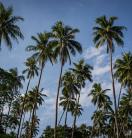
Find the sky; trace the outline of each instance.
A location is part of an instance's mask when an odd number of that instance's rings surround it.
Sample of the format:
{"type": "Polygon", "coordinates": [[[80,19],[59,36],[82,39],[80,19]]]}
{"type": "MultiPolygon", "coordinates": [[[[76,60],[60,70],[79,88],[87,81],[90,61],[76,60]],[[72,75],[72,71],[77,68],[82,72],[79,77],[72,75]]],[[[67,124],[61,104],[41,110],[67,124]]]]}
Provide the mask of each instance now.
{"type": "MultiPolygon", "coordinates": [[[[84,58],[86,62],[94,67],[94,69],[92,73],[94,81],[102,83],[103,88],[111,88],[111,80],[109,72],[109,57],[106,53],[106,49],[103,48],[99,49],[94,48],[92,32],[92,29],[95,24],[95,19],[103,15],[110,16],[116,16],[120,19],[117,21],[117,25],[123,25],[127,27],[127,31],[124,32],[124,41],[125,43],[123,48],[116,48],[114,55],[114,60],[119,57],[121,57],[121,53],[124,51],[131,51],[132,41],[132,15],[131,17],[132,9],[132,0],[2,0],[1,2],[6,6],[13,6],[14,10],[14,15],[18,15],[24,17],[24,22],[19,23],[24,36],[24,40],[20,40],[19,43],[13,43],[13,47],[11,51],[8,49],[4,43],[2,43],[2,49],[0,52],[0,67],[7,69],[18,67],[19,73],[21,73],[24,68],[24,63],[31,53],[26,52],[25,49],[28,45],[33,44],[31,38],[32,34],[34,37],[38,33],[46,31],[50,31],[55,22],[60,20],[64,22],[64,24],[69,25],[74,28],[78,28],[81,32],[77,34],[76,38],[82,45],[84,51],[82,55],[78,55],[71,60],[74,62],[78,61],[80,58],[84,58]]],[[[43,129],[48,125],[53,126],[54,122],[55,111],[55,99],[57,88],[58,79],[60,70],[60,64],[53,65],[53,66],[49,63],[47,63],[45,68],[43,74],[41,85],[44,89],[44,93],[48,96],[45,100],[45,104],[36,112],[40,118],[40,135],[43,129]]],[[[78,125],[84,123],[90,125],[92,121],[90,120],[92,113],[95,109],[91,102],[91,97],[87,96],[90,91],[92,84],[87,81],[87,86],[82,90],[81,103],[84,109],[83,114],[77,122],[78,125]]],[[[38,78],[34,78],[30,87],[30,88],[34,87],[38,80],[38,78]]],[[[71,125],[73,120],[74,119],[70,116],[68,120],[68,124],[71,125]]],[[[68,63],[65,67],[64,73],[69,67],[68,63]]],[[[117,92],[120,87],[118,83],[116,84],[117,92]]],[[[107,93],[111,96],[111,92],[107,93]]],[[[24,84],[26,87],[27,81],[24,84]]],[[[60,113],[63,111],[60,109],[60,113]]]]}

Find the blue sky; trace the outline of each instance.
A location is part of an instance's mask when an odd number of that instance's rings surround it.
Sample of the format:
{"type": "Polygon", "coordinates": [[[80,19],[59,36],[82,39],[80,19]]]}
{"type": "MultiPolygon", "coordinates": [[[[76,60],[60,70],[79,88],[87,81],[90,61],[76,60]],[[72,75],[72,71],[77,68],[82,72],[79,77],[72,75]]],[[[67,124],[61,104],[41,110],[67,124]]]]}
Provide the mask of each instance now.
{"type": "MultiPolygon", "coordinates": [[[[105,53],[104,49],[96,50],[94,47],[92,40],[92,28],[95,24],[95,19],[100,16],[104,15],[109,16],[116,16],[120,19],[116,24],[125,25],[128,30],[124,32],[125,36],[124,40],[125,42],[124,48],[122,49],[117,48],[114,54],[114,58],[120,57],[122,51],[124,50],[126,51],[131,50],[132,42],[132,15],[131,17],[132,9],[132,0],[1,0],[7,6],[12,5],[14,9],[14,14],[22,16],[25,20],[24,22],[20,23],[21,29],[25,37],[24,41],[20,39],[19,43],[13,43],[13,49],[10,51],[7,49],[4,43],[2,43],[2,50],[0,53],[0,67],[7,69],[15,67],[19,67],[18,68],[20,72],[24,69],[24,64],[25,60],[30,54],[25,51],[26,46],[32,43],[31,36],[35,35],[39,32],[49,31],[56,21],[61,20],[67,25],[69,25],[75,28],[79,28],[80,32],[76,37],[78,41],[82,44],[84,52],[81,56],[77,55],[75,59],[74,57],[72,61],[76,61],[80,58],[85,58],[86,62],[94,66],[93,76],[94,80],[102,83],[104,88],[111,88],[109,72],[109,57],[105,53]]],[[[53,125],[54,121],[54,113],[56,89],[60,68],[60,64],[55,65],[52,67],[48,62],[45,68],[41,85],[45,90],[44,92],[49,96],[45,100],[45,105],[40,108],[38,114],[41,119],[41,125],[40,132],[44,127],[48,125],[53,125]]],[[[90,118],[92,113],[94,109],[90,102],[90,98],[87,97],[91,87],[91,84],[88,83],[85,89],[82,90],[81,102],[84,108],[83,114],[80,118],[77,123],[79,124],[84,123],[91,124],[90,118]]],[[[31,87],[34,86],[37,81],[37,78],[35,78],[32,83],[31,87]]],[[[71,116],[68,121],[70,126],[72,122],[71,116]]],[[[117,83],[117,89],[120,87],[117,83]]],[[[70,66],[66,65],[66,69],[70,66]]]]}

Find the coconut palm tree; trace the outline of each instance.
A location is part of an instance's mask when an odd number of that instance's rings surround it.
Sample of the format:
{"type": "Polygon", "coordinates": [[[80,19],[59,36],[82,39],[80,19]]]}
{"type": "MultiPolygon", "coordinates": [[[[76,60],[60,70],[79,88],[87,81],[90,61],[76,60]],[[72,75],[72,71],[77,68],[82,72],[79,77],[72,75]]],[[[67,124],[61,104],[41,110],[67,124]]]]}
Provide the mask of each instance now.
{"type": "Polygon", "coordinates": [[[124,135],[124,138],[127,134],[129,135],[131,131],[132,123],[131,119],[132,117],[132,94],[129,90],[127,93],[123,94],[123,95],[120,101],[119,109],[118,113],[119,112],[118,116],[120,117],[118,117],[120,120],[120,128],[122,133],[120,134],[123,135],[124,135]]]}
{"type": "MultiPolygon", "coordinates": [[[[86,82],[88,79],[91,83],[92,81],[92,73],[91,72],[93,68],[91,67],[93,66],[91,66],[86,63],[85,63],[84,59],[80,59],[78,63],[74,63],[74,67],[70,69],[74,74],[76,77],[76,82],[78,87],[79,93],[78,91],[78,95],[76,95],[77,104],[79,104],[80,99],[80,95],[81,89],[85,87],[86,82]]],[[[76,117],[77,117],[75,114],[74,118],[75,116],[74,120],[75,122],[73,123],[76,124],[76,119],[77,121],[76,117]]],[[[72,125],[74,126],[76,125],[72,125]]]]}
{"type": "MultiPolygon", "coordinates": [[[[126,53],[124,53],[121,59],[117,59],[114,66],[115,72],[115,76],[119,83],[121,83],[121,87],[126,87],[132,91],[132,53],[130,52],[126,53]]],[[[118,101],[118,105],[119,105],[121,94],[121,89],[119,94],[118,101]]]]}
{"type": "Polygon", "coordinates": [[[102,131],[106,124],[107,118],[103,111],[102,110],[98,110],[97,112],[96,110],[91,118],[93,121],[93,131],[95,128],[96,132],[96,133],[99,137],[102,136],[102,131]]]}
{"type": "Polygon", "coordinates": [[[110,100],[109,96],[105,95],[107,94],[105,93],[111,89],[107,89],[103,90],[100,83],[94,83],[92,87],[92,89],[88,96],[92,96],[92,100],[91,100],[93,104],[97,106],[97,110],[105,106],[105,102],[106,104],[109,100],[110,102],[110,100]]]}
{"type": "Polygon", "coordinates": [[[76,126],[76,117],[78,117],[82,115],[83,108],[82,107],[79,103],[78,105],[77,99],[74,107],[72,110],[72,116],[74,116],[73,124],[72,129],[72,137],[70,138],[74,138],[74,134],[76,126]]]}
{"type": "Polygon", "coordinates": [[[47,32],[43,32],[45,33],[38,33],[37,36],[38,37],[32,36],[32,39],[35,43],[35,45],[30,45],[25,49],[28,51],[32,51],[34,52],[32,56],[36,61],[37,62],[39,62],[40,68],[40,72],[38,84],[38,90],[40,85],[41,80],[44,67],[46,62],[49,61],[53,64],[55,60],[53,53],[53,43],[51,41],[52,34],[47,32]]]}
{"type": "Polygon", "coordinates": [[[38,86],[36,86],[36,87],[32,89],[33,90],[29,92],[29,98],[32,100],[29,100],[33,102],[33,106],[31,120],[31,125],[30,134],[30,138],[34,137],[33,136],[33,131],[32,127],[34,123],[34,118],[36,115],[36,111],[41,104],[42,106],[43,101],[44,103],[44,98],[42,98],[47,96],[41,92],[44,90],[42,88],[39,92],[38,90],[38,86]]]}
{"type": "Polygon", "coordinates": [[[77,62],[79,63],[73,63],[74,65],[73,69],[72,67],[71,69],[77,78],[77,82],[80,86],[78,87],[82,88],[80,87],[85,87],[86,80],[90,80],[88,81],[92,82],[92,73],[93,67],[86,63],[85,63],[84,59],[82,59],[77,62]]]}
{"type": "Polygon", "coordinates": [[[75,34],[80,31],[77,29],[72,29],[71,27],[67,26],[66,26],[60,21],[56,23],[52,28],[52,30],[54,38],[54,42],[56,45],[54,51],[56,57],[59,57],[61,64],[61,68],[60,73],[58,86],[57,91],[56,102],[56,106],[55,123],[55,127],[54,138],[56,138],[56,129],[58,121],[58,103],[60,87],[61,82],[61,78],[63,70],[64,65],[67,61],[68,59],[71,64],[71,53],[74,57],[76,53],[77,52],[81,53],[82,52],[82,48],[80,43],[75,40],[75,34]]]}
{"type": "MultiPolygon", "coordinates": [[[[66,112],[65,119],[64,131],[65,131],[64,135],[66,135],[67,118],[68,112],[72,112],[73,109],[75,105],[76,101],[75,97],[76,97],[77,94],[79,94],[78,86],[75,75],[72,73],[74,72],[68,71],[62,76],[61,87],[62,85],[62,97],[60,97],[60,106],[63,106],[63,110],[64,110],[62,114],[63,115],[64,112],[66,112]]],[[[63,116],[61,116],[62,119],[63,116]]]]}
{"type": "MultiPolygon", "coordinates": [[[[43,33],[39,33],[38,32],[37,37],[32,36],[32,38],[35,42],[36,43],[35,45],[31,45],[26,48],[27,51],[31,51],[36,52],[31,56],[34,57],[36,60],[36,62],[39,62],[40,68],[40,73],[38,83],[37,89],[38,87],[38,91],[39,93],[39,88],[41,80],[44,67],[46,62],[49,61],[53,64],[55,62],[55,58],[53,53],[53,49],[54,43],[52,43],[51,39],[52,35],[51,33],[45,32],[43,33]]],[[[35,109],[36,105],[34,105],[33,112],[34,115],[33,116],[35,115],[35,109]]]]}
{"type": "MultiPolygon", "coordinates": [[[[26,68],[27,67],[23,72],[24,75],[26,72],[27,76],[28,82],[25,94],[26,96],[29,88],[29,87],[31,79],[34,78],[35,75],[38,76],[38,69],[40,68],[37,67],[35,59],[32,57],[33,58],[28,58],[26,62],[25,63],[26,68]]],[[[17,138],[19,137],[20,129],[22,121],[23,112],[25,103],[25,98],[27,97],[24,97],[23,102],[21,114],[20,121],[17,134],[17,138]]]]}
{"type": "Polygon", "coordinates": [[[106,16],[104,16],[97,18],[96,21],[97,26],[93,27],[94,33],[93,32],[94,38],[93,40],[96,46],[96,48],[99,48],[103,46],[107,46],[107,53],[111,54],[110,55],[110,66],[112,81],[113,96],[114,100],[115,114],[115,120],[116,130],[117,138],[119,138],[118,134],[118,130],[117,113],[116,96],[115,88],[114,77],[113,69],[113,65],[112,61],[113,61],[112,57],[113,57],[112,55],[114,51],[115,47],[115,45],[119,46],[123,46],[124,42],[123,41],[123,30],[126,28],[123,26],[119,26],[115,25],[115,21],[117,20],[117,17],[111,17],[108,19],[107,20],[106,16]]]}
{"type": "Polygon", "coordinates": [[[24,38],[18,25],[17,26],[17,22],[22,21],[23,21],[23,18],[19,16],[13,16],[13,8],[11,7],[6,8],[0,1],[0,45],[1,47],[1,42],[4,41],[7,45],[7,46],[10,50],[12,47],[12,39],[17,41],[18,43],[18,38],[24,39],[22,38],[24,38]]]}
{"type": "Polygon", "coordinates": [[[75,104],[75,99],[73,98],[71,92],[70,94],[70,90],[63,89],[63,94],[60,98],[60,101],[59,105],[63,107],[63,111],[64,111],[66,115],[65,116],[65,128],[67,125],[67,116],[68,112],[72,111],[70,110],[74,108],[73,107],[75,104]]]}

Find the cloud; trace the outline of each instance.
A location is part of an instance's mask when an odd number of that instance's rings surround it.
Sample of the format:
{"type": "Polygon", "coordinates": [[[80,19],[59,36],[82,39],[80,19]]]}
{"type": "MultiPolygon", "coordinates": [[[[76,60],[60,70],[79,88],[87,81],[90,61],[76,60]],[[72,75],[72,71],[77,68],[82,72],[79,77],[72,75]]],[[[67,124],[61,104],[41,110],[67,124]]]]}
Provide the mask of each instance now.
{"type": "Polygon", "coordinates": [[[107,66],[99,67],[101,66],[96,66],[93,71],[93,73],[92,71],[93,76],[103,75],[109,71],[110,69],[109,65],[105,65],[107,66]]]}
{"type": "Polygon", "coordinates": [[[97,56],[102,54],[104,50],[104,49],[105,48],[101,47],[98,49],[94,47],[90,47],[92,48],[88,48],[84,54],[84,57],[86,60],[91,59],[97,57],[97,56]]]}
{"type": "Polygon", "coordinates": [[[88,96],[89,93],[92,87],[92,85],[89,85],[89,87],[84,88],[81,90],[80,103],[83,107],[87,107],[91,106],[91,98],[93,97],[88,96]]]}

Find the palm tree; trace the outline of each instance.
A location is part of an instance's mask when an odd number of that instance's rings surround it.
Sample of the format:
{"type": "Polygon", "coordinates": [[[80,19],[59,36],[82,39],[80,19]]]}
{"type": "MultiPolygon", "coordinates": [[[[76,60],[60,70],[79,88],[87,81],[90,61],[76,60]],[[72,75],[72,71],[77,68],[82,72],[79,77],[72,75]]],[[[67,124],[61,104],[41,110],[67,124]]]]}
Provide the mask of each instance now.
{"type": "Polygon", "coordinates": [[[123,95],[120,102],[119,109],[119,117],[118,117],[120,120],[120,128],[122,133],[120,134],[123,135],[124,135],[124,138],[127,134],[129,135],[131,131],[132,121],[131,122],[132,114],[132,94],[129,90],[127,93],[123,94],[123,95]]]}
{"type": "Polygon", "coordinates": [[[67,113],[71,111],[71,109],[73,109],[74,104],[75,106],[75,99],[73,98],[71,92],[70,94],[70,90],[66,89],[63,89],[63,93],[62,91],[63,95],[60,97],[60,101],[59,105],[63,107],[63,111],[66,112],[65,115],[66,113],[65,118],[65,125],[64,125],[66,128],[67,124],[67,113]]]}
{"type": "Polygon", "coordinates": [[[74,65],[73,69],[72,67],[71,69],[77,78],[77,81],[78,85],[81,85],[78,87],[82,88],[80,87],[85,87],[86,80],[90,80],[88,81],[92,82],[92,73],[93,67],[86,63],[85,63],[84,59],[82,59],[77,62],[79,63],[73,63],[74,65]]]}
{"type": "Polygon", "coordinates": [[[33,90],[29,92],[29,98],[32,100],[29,100],[33,102],[32,116],[31,119],[31,123],[30,138],[34,137],[33,136],[33,132],[32,127],[34,124],[34,118],[36,115],[35,116],[36,112],[36,111],[41,104],[42,106],[42,104],[44,101],[43,97],[47,97],[46,96],[45,94],[42,94],[43,89],[42,88],[39,92],[38,90],[38,86],[36,86],[36,87],[32,89],[33,90]]]}
{"type": "MultiPolygon", "coordinates": [[[[23,72],[24,75],[26,72],[27,76],[28,82],[25,94],[26,96],[29,88],[29,87],[31,79],[36,75],[37,77],[38,75],[38,69],[40,69],[36,66],[36,62],[34,58],[28,58],[26,62],[25,63],[26,68],[27,67],[23,72]]],[[[20,121],[17,134],[17,138],[19,137],[20,129],[22,121],[23,112],[25,103],[25,98],[27,97],[24,97],[23,102],[21,114],[20,121]]]]}
{"type": "Polygon", "coordinates": [[[20,96],[16,98],[12,103],[12,107],[10,113],[11,111],[10,116],[11,117],[7,119],[10,119],[8,120],[10,125],[11,125],[11,129],[13,127],[15,130],[18,126],[19,125],[19,121],[18,121],[20,116],[21,110],[21,97],[20,96]]]}
{"type": "Polygon", "coordinates": [[[96,19],[96,21],[97,27],[96,25],[93,29],[94,31],[93,35],[94,33],[94,38],[93,40],[96,46],[96,48],[98,48],[102,46],[105,46],[106,43],[107,49],[107,53],[111,54],[110,55],[110,66],[112,81],[113,96],[114,100],[115,114],[115,121],[117,138],[119,137],[118,134],[118,130],[117,113],[116,96],[115,91],[115,87],[114,78],[112,61],[112,53],[114,52],[115,44],[117,44],[117,46],[123,46],[124,42],[123,41],[123,33],[122,31],[126,28],[123,26],[118,26],[114,24],[117,19],[117,17],[111,17],[108,19],[107,20],[106,16],[103,16],[96,19]]]}
{"type": "MultiPolygon", "coordinates": [[[[81,89],[85,87],[86,81],[86,80],[90,80],[88,81],[92,82],[92,73],[91,72],[93,68],[91,67],[93,66],[91,66],[86,63],[85,63],[84,59],[81,59],[78,63],[74,63],[74,67],[72,68],[71,69],[76,77],[76,84],[77,82],[79,92],[77,96],[76,94],[76,101],[78,105],[80,101],[80,95],[81,89]]],[[[76,117],[77,117],[75,114],[74,118],[75,116],[74,120],[74,124],[77,124],[76,123],[76,119],[77,121],[76,117]]],[[[74,127],[75,125],[72,126],[74,127]]]]}
{"type": "MultiPolygon", "coordinates": [[[[36,52],[31,56],[35,58],[38,63],[39,61],[40,67],[40,74],[38,82],[38,86],[37,87],[39,93],[39,88],[41,80],[44,67],[46,62],[49,61],[53,64],[55,60],[54,53],[53,55],[53,50],[54,42],[53,44],[51,40],[52,34],[50,33],[45,32],[43,33],[39,33],[38,32],[37,37],[32,36],[32,38],[35,42],[36,43],[35,45],[31,45],[26,48],[27,51],[32,51],[36,52]]],[[[34,115],[35,113],[35,106],[37,105],[34,105],[33,112],[34,115]]],[[[32,134],[31,135],[32,137],[32,134]]]]}
{"type": "MultiPolygon", "coordinates": [[[[122,57],[122,59],[117,59],[114,66],[115,72],[115,76],[117,80],[121,83],[121,87],[128,87],[129,90],[132,91],[132,76],[131,78],[132,74],[132,53],[130,52],[126,53],[124,53],[122,57]]],[[[120,91],[118,99],[118,105],[119,105],[121,93],[121,91],[120,91]]]]}
{"type": "Polygon", "coordinates": [[[101,110],[97,110],[99,111],[95,111],[91,119],[93,120],[93,130],[96,129],[96,133],[99,137],[100,136],[103,134],[101,132],[105,126],[107,119],[107,118],[103,111],[101,110]]]}
{"type": "Polygon", "coordinates": [[[24,38],[18,25],[17,26],[17,22],[22,21],[23,21],[23,18],[19,16],[13,16],[13,8],[11,7],[5,8],[3,4],[0,1],[0,45],[1,47],[1,43],[4,39],[4,41],[7,45],[10,50],[12,47],[12,40],[10,39],[16,40],[18,43],[18,38],[24,39],[22,38],[24,38]]]}
{"type": "MultiPolygon", "coordinates": [[[[62,88],[62,96],[60,98],[61,102],[60,100],[60,106],[63,106],[63,111],[64,109],[63,113],[66,112],[65,117],[64,133],[64,138],[66,134],[67,118],[68,112],[72,112],[73,109],[75,105],[76,100],[75,98],[78,93],[79,95],[78,85],[76,81],[76,78],[74,74],[72,73],[74,72],[68,71],[62,76],[61,86],[62,88]]],[[[63,117],[62,115],[61,118],[63,117]]]]}
{"type": "Polygon", "coordinates": [[[100,83],[94,83],[92,87],[92,89],[89,95],[87,96],[92,96],[92,103],[97,106],[97,110],[105,106],[105,105],[109,100],[110,102],[110,100],[109,96],[105,95],[107,94],[105,93],[111,89],[107,89],[103,90],[100,83]]]}
{"type": "Polygon", "coordinates": [[[80,115],[82,115],[82,111],[83,111],[83,109],[82,106],[80,104],[78,104],[77,99],[74,108],[72,109],[72,116],[74,116],[73,126],[72,126],[72,138],[74,138],[74,132],[76,127],[76,117],[79,117],[80,115]],[[77,116],[75,117],[75,116],[77,116]]]}
{"type": "Polygon", "coordinates": [[[71,64],[71,55],[70,57],[71,53],[74,57],[76,53],[77,52],[81,53],[82,52],[82,48],[80,43],[75,40],[75,34],[80,31],[77,29],[72,29],[71,27],[67,26],[66,26],[60,21],[56,23],[52,28],[52,30],[54,38],[54,42],[56,45],[54,51],[56,57],[58,57],[59,56],[61,64],[61,68],[60,73],[58,86],[57,91],[56,102],[56,106],[55,123],[55,127],[54,138],[56,138],[56,130],[58,119],[58,103],[59,95],[61,80],[62,73],[64,65],[67,61],[68,59],[71,64]]]}
{"type": "Polygon", "coordinates": [[[37,61],[35,62],[39,62],[40,66],[40,74],[38,84],[38,90],[40,85],[41,80],[44,67],[46,62],[49,61],[53,64],[53,63],[55,60],[53,53],[53,44],[51,40],[52,34],[47,32],[43,32],[45,33],[38,33],[37,36],[38,37],[32,36],[32,38],[35,42],[37,44],[33,45],[29,45],[26,49],[27,51],[31,51],[36,52],[31,56],[37,61]]]}

